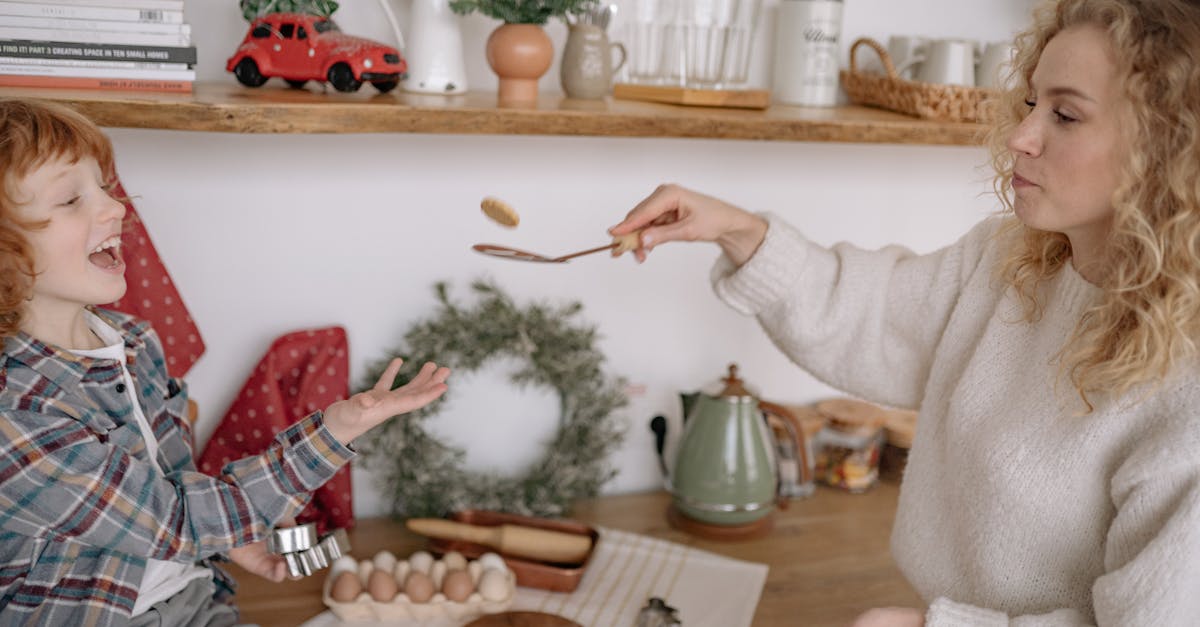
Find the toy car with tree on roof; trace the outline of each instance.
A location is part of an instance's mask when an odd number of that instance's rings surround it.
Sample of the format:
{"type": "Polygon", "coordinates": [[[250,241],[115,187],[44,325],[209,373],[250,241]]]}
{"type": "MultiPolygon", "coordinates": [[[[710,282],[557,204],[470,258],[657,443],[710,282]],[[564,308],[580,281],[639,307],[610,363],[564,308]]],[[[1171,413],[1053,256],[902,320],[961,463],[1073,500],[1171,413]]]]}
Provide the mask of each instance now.
{"type": "Polygon", "coordinates": [[[249,31],[225,67],[245,86],[260,87],[271,77],[282,77],[289,85],[300,88],[309,80],[328,81],[337,91],[356,92],[365,81],[384,94],[397,86],[407,70],[407,63],[396,48],[367,39],[344,34],[329,17],[299,13],[268,13],[252,20],[249,31]]]}

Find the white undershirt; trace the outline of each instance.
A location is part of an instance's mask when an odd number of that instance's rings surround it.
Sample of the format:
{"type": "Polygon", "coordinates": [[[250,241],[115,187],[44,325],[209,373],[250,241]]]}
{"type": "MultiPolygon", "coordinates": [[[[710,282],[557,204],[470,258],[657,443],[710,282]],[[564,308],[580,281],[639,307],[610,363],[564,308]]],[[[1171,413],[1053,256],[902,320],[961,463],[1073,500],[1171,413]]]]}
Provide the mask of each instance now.
{"type": "MultiPolygon", "coordinates": [[[[133,409],[132,414],[145,438],[146,448],[153,467],[160,475],[162,471],[157,462],[158,444],[137,397],[134,384],[127,368],[124,342],[119,332],[90,312],[86,312],[88,326],[106,346],[91,350],[70,350],[76,355],[97,359],[112,359],[121,364],[122,378],[133,409]]],[[[184,589],[192,580],[204,577],[211,578],[212,574],[209,569],[188,563],[148,559],[132,614],[136,616],[143,613],[154,605],[171,597],[184,589]]]]}

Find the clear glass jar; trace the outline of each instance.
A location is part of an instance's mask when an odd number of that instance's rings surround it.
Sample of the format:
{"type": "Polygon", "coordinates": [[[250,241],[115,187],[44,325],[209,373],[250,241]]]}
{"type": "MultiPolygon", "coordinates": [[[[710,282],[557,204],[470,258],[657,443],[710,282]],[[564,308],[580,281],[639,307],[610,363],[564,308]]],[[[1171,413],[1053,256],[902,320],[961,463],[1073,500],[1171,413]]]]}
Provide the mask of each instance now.
{"type": "Polygon", "coordinates": [[[831,417],[816,437],[815,474],[817,480],[827,485],[856,493],[868,490],[878,481],[880,457],[884,440],[883,422],[877,419],[855,420],[831,417]]]}

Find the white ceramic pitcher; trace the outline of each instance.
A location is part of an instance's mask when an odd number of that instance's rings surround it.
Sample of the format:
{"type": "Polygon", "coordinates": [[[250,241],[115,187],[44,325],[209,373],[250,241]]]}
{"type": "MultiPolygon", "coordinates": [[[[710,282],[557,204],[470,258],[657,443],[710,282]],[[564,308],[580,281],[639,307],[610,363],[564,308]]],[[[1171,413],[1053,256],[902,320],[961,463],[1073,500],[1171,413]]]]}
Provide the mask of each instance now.
{"type": "Polygon", "coordinates": [[[402,89],[411,92],[437,94],[460,94],[468,90],[459,17],[450,10],[448,0],[413,0],[411,22],[405,56],[408,63],[408,76],[402,83],[402,89]]]}

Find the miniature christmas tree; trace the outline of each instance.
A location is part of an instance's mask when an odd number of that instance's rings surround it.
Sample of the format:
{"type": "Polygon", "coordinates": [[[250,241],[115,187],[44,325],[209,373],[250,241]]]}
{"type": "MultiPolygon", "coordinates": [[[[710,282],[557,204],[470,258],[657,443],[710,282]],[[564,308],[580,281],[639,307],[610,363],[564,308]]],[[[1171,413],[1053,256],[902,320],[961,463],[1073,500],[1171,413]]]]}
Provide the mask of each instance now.
{"type": "Polygon", "coordinates": [[[239,0],[240,7],[246,20],[251,21],[263,15],[282,12],[312,14],[324,17],[330,17],[340,5],[334,0],[239,0]]]}
{"type": "Polygon", "coordinates": [[[570,13],[578,12],[589,5],[594,4],[597,0],[450,0],[450,7],[455,13],[466,15],[475,12],[512,24],[544,24],[552,17],[560,17],[570,13]]]}

